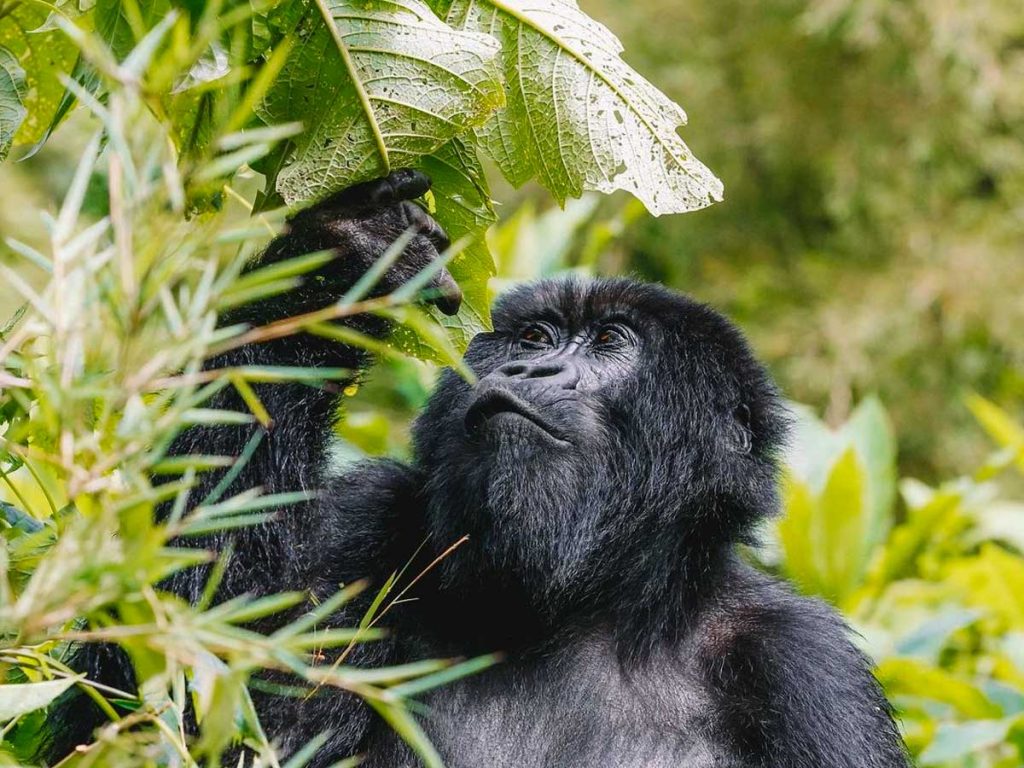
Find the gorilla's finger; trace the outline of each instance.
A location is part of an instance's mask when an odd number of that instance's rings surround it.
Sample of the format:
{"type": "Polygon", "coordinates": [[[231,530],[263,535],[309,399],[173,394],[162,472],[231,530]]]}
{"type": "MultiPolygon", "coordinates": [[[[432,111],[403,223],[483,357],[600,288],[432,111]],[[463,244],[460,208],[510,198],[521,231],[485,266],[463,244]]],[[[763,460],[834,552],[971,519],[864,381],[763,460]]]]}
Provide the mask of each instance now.
{"type": "Polygon", "coordinates": [[[411,200],[422,196],[430,189],[432,182],[428,176],[420,171],[406,168],[393,171],[387,178],[393,189],[395,200],[411,200]]]}
{"type": "Polygon", "coordinates": [[[415,203],[408,201],[402,204],[410,224],[415,227],[417,232],[428,239],[438,252],[442,252],[449,248],[451,242],[443,228],[425,211],[415,203]]]}
{"type": "Polygon", "coordinates": [[[430,287],[437,295],[433,298],[429,299],[429,303],[437,306],[440,311],[448,316],[454,316],[460,309],[463,296],[461,289],[446,268],[442,269],[431,282],[430,287]]]}
{"type": "Polygon", "coordinates": [[[423,173],[413,169],[399,169],[392,172],[387,176],[356,184],[341,190],[328,197],[317,207],[325,209],[337,209],[341,208],[362,209],[374,208],[420,197],[428,191],[432,181],[423,173]]]}

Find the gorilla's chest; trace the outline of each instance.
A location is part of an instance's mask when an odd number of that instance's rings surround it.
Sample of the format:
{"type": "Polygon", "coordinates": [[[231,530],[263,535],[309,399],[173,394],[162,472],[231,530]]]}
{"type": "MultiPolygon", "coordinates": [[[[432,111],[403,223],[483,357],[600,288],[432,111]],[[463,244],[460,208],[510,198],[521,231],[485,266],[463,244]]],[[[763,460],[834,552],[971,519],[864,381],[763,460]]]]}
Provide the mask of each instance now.
{"type": "MultiPolygon", "coordinates": [[[[597,640],[578,644],[568,651],[529,661],[514,661],[435,692],[425,702],[431,712],[419,720],[448,768],[722,768],[731,764],[717,744],[711,703],[706,691],[682,663],[654,662],[627,676],[605,644],[597,640]]],[[[389,730],[381,728],[366,765],[375,768],[414,768],[421,765],[389,730]]]]}

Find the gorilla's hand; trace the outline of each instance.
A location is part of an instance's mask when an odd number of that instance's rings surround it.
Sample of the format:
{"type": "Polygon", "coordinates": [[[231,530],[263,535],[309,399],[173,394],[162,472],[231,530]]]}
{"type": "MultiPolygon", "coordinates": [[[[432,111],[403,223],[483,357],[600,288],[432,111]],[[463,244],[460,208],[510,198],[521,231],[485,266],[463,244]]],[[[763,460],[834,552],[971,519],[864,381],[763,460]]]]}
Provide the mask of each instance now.
{"type": "MultiPolygon", "coordinates": [[[[373,295],[384,295],[397,289],[433,262],[450,244],[446,234],[427,212],[413,201],[430,189],[430,178],[418,171],[402,168],[382,178],[352,186],[301,212],[290,219],[286,233],[271,244],[264,256],[264,263],[322,250],[335,249],[339,258],[320,271],[322,289],[329,292],[346,289],[373,265],[405,231],[414,233],[401,256],[394,262],[374,288],[373,295]]],[[[425,287],[428,300],[446,314],[453,315],[459,310],[462,296],[459,287],[446,269],[440,269],[425,287]]],[[[329,301],[339,296],[327,296],[329,301]]]]}

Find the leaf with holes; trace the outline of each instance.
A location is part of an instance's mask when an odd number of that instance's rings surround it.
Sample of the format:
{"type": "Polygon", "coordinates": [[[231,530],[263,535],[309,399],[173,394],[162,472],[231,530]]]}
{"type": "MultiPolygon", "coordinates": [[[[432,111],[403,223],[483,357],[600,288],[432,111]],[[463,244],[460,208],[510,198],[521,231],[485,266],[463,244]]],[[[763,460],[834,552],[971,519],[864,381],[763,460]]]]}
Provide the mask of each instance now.
{"type": "Polygon", "coordinates": [[[22,92],[27,112],[14,138],[16,144],[33,143],[41,137],[51,122],[64,93],[64,86],[60,80],[61,75],[71,70],[78,52],[74,45],[61,31],[45,26],[50,13],[47,4],[39,3],[0,3],[0,46],[8,50],[24,70],[25,87],[22,92]]]}
{"type": "Polygon", "coordinates": [[[287,64],[260,107],[260,117],[269,124],[299,120],[306,125],[286,166],[278,174],[275,187],[289,204],[316,199],[354,182],[379,176],[394,168],[416,165],[420,158],[436,151],[456,136],[482,124],[504,99],[496,61],[498,46],[489,35],[450,29],[421,0],[390,0],[386,3],[345,0],[317,0],[309,4],[283,4],[281,13],[287,15],[297,41],[287,64]]]}
{"type": "Polygon", "coordinates": [[[609,193],[621,188],[637,196],[654,215],[695,210],[722,198],[722,184],[690,151],[677,132],[687,119],[683,110],[619,58],[623,46],[607,28],[585,15],[573,0],[455,0],[449,3],[435,1],[435,8],[446,6],[447,23],[460,30],[492,33],[501,43],[508,104],[477,132],[482,145],[511,182],[518,185],[537,177],[561,202],[588,189],[609,193]]]}
{"type": "Polygon", "coordinates": [[[5,159],[13,142],[13,139],[26,115],[23,99],[26,88],[25,73],[12,53],[5,48],[0,47],[0,161],[5,159]]]}

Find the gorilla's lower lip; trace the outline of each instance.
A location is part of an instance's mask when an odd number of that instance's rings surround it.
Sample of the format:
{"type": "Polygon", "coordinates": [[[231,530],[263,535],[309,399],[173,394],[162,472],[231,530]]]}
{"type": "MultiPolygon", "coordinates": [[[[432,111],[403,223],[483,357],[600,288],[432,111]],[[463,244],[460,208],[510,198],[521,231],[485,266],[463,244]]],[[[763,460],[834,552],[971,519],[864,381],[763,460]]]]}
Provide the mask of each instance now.
{"type": "Polygon", "coordinates": [[[534,409],[528,404],[512,393],[504,390],[491,390],[479,395],[466,412],[465,425],[468,432],[473,433],[478,432],[488,420],[500,414],[513,414],[521,417],[531,422],[540,429],[559,442],[567,442],[560,432],[556,429],[534,409]]]}

